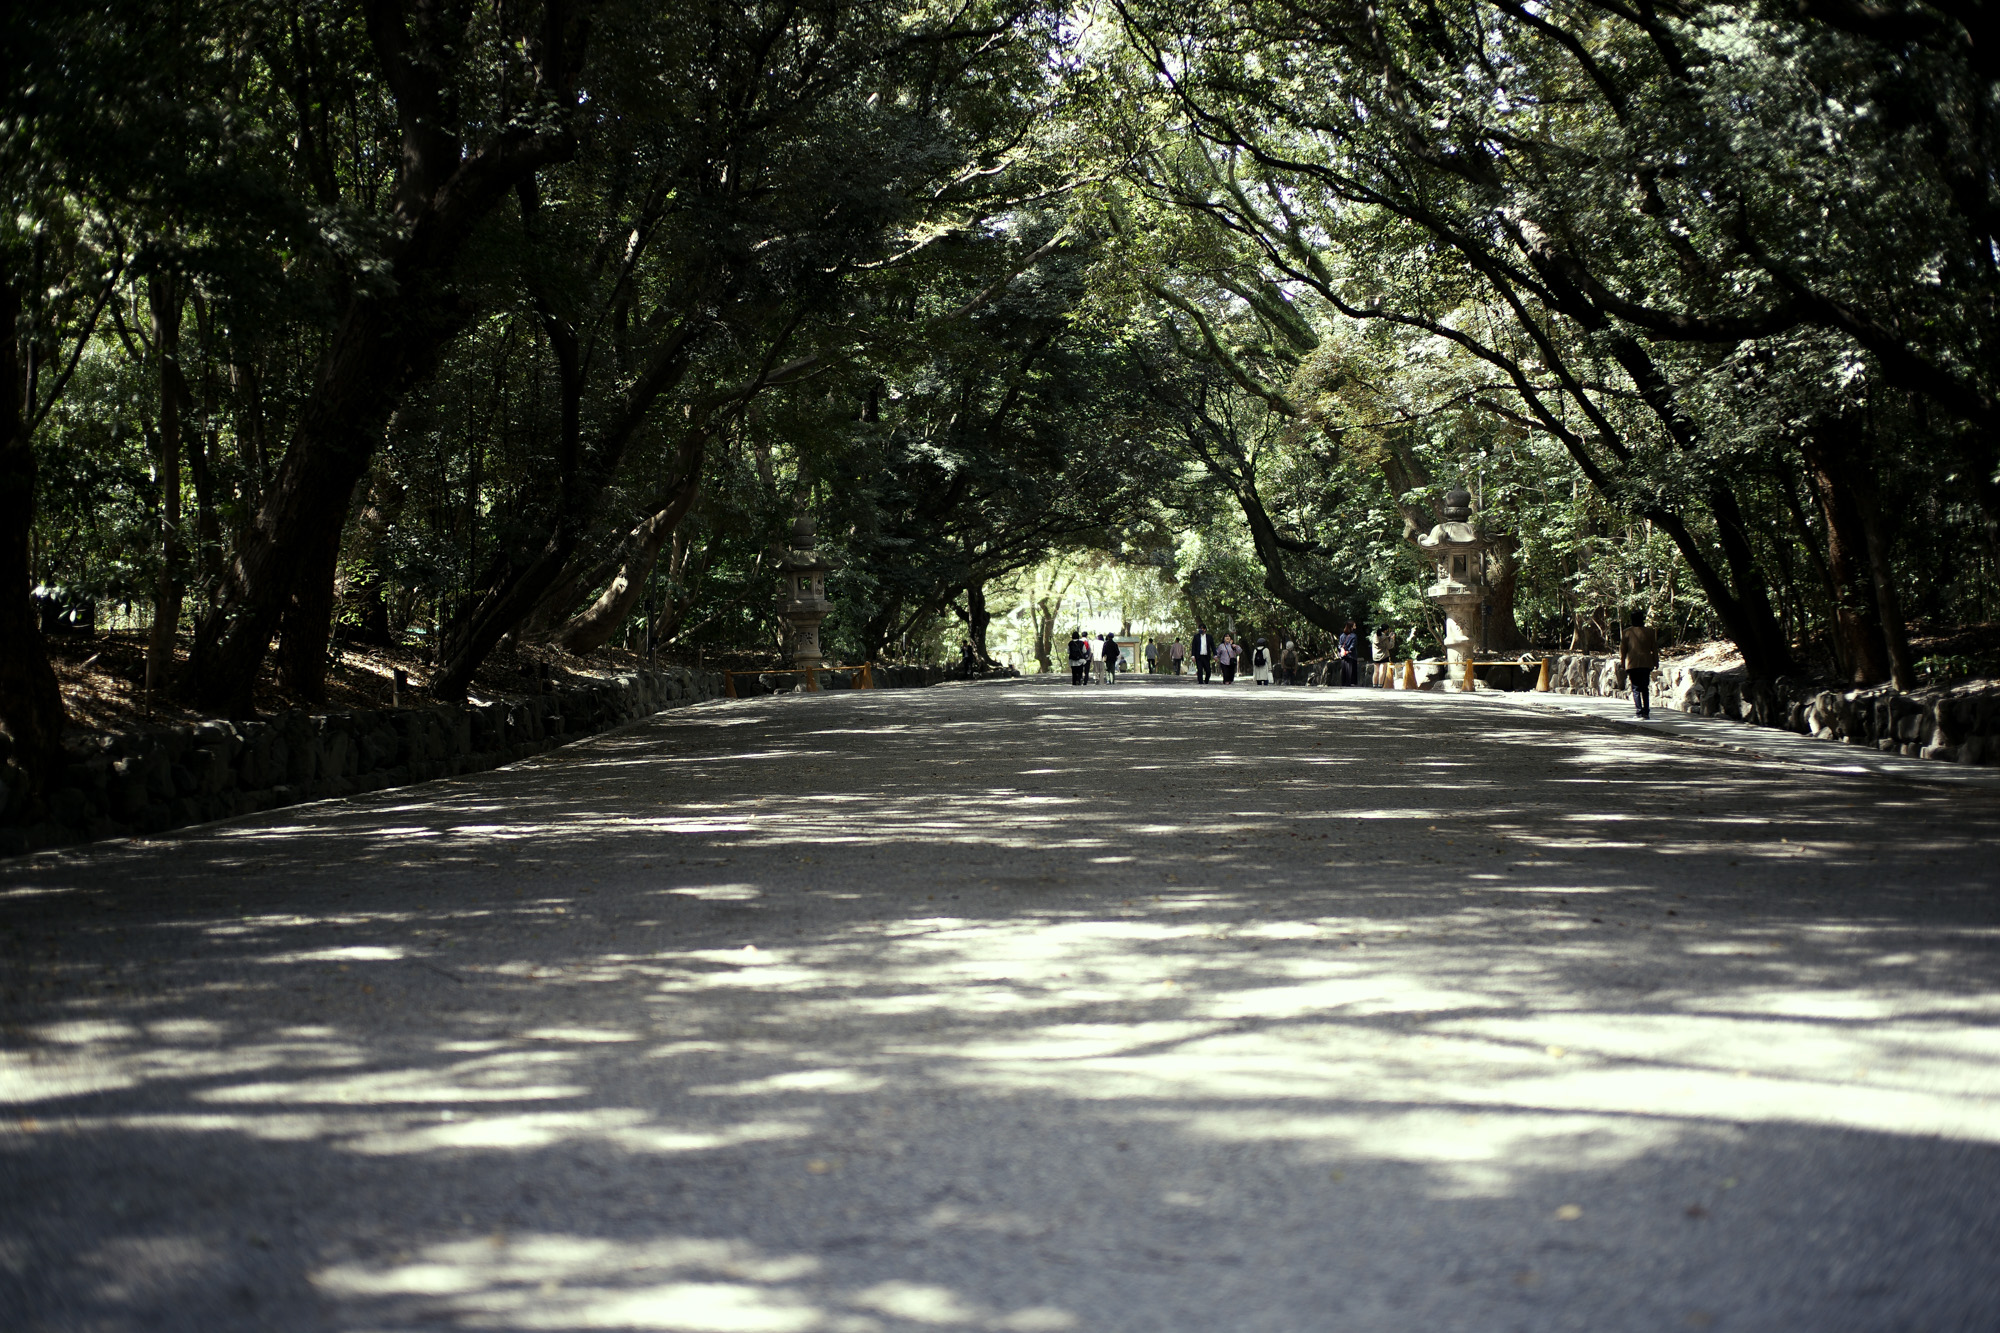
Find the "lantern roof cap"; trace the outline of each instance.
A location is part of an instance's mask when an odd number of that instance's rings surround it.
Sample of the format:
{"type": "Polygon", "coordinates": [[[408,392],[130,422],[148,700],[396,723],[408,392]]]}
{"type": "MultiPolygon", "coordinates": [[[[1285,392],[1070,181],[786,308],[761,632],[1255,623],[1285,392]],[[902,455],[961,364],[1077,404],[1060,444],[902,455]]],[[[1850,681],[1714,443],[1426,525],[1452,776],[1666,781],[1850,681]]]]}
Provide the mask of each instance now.
{"type": "Polygon", "coordinates": [[[816,549],[816,524],[810,516],[802,515],[790,526],[790,549],[779,563],[779,569],[786,573],[800,573],[829,572],[839,568],[838,564],[825,558],[816,549]]]}

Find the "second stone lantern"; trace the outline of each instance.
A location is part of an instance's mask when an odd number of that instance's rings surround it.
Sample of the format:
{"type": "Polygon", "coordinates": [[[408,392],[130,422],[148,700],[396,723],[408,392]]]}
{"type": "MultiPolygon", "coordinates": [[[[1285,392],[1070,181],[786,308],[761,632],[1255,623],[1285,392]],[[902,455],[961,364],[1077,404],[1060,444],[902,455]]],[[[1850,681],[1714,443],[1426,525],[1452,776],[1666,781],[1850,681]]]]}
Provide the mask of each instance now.
{"type": "MultiPolygon", "coordinates": [[[[816,525],[810,517],[802,516],[791,525],[790,550],[778,566],[786,579],[786,598],[783,614],[793,629],[793,668],[803,670],[824,666],[824,660],[819,640],[819,625],[833,608],[825,589],[826,575],[838,567],[816,552],[816,525]]],[[[817,677],[808,675],[808,689],[818,689],[817,677]]]]}
{"type": "MultiPolygon", "coordinates": [[[[1453,487],[1444,497],[1441,522],[1416,542],[1435,562],[1436,580],[1426,592],[1446,615],[1445,650],[1447,662],[1458,668],[1481,644],[1475,644],[1488,592],[1483,558],[1491,542],[1471,520],[1471,495],[1462,487],[1453,487]]],[[[1462,688],[1463,671],[1456,668],[1448,672],[1446,689],[1462,688]]]]}

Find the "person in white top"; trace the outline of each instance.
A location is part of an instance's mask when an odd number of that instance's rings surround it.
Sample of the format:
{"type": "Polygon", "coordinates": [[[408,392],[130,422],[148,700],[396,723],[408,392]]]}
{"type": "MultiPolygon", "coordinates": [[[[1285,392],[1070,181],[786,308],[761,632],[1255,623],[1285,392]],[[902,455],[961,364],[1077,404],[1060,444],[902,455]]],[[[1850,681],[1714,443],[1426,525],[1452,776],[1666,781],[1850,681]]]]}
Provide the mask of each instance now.
{"type": "Polygon", "coordinates": [[[1262,685],[1274,684],[1274,655],[1265,639],[1259,638],[1249,654],[1253,682],[1262,685]]]}

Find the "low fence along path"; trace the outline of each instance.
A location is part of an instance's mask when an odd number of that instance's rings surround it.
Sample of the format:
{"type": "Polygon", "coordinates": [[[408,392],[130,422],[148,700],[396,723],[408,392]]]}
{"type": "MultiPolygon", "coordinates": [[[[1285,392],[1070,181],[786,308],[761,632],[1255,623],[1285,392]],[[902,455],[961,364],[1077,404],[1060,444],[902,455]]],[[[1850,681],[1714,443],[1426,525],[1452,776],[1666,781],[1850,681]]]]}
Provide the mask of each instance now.
{"type": "Polygon", "coordinates": [[[1134,682],[1078,690],[1062,679],[702,702],[501,770],[0,864],[0,1327],[27,1330],[417,1330],[1085,1331],[1986,1329],[2000,1326],[1999,795],[1820,772],[1575,717],[1417,693],[1134,682]]]}

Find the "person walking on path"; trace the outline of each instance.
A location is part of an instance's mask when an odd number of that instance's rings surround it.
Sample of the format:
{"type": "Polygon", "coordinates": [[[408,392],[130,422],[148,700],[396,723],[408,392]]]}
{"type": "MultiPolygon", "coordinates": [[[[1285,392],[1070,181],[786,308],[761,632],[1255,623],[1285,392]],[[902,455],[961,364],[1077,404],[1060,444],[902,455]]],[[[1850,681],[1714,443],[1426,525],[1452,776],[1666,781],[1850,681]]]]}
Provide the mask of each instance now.
{"type": "Polygon", "coordinates": [[[1171,673],[1177,677],[1183,674],[1183,664],[1186,654],[1185,646],[1178,636],[1170,646],[1168,652],[1171,673]]]}
{"type": "Polygon", "coordinates": [[[1359,680],[1359,660],[1358,656],[1359,636],[1356,622],[1349,620],[1339,636],[1337,653],[1340,669],[1340,683],[1344,686],[1355,686],[1359,680]]]}
{"type": "Polygon", "coordinates": [[[1215,661],[1222,674],[1222,683],[1228,685],[1234,682],[1241,650],[1235,643],[1232,635],[1225,634],[1215,651],[1215,661]]]}
{"type": "Polygon", "coordinates": [[[1217,649],[1214,639],[1205,629],[1197,627],[1192,640],[1192,655],[1195,662],[1199,684],[1209,683],[1211,675],[1212,661],[1217,649]]]}
{"type": "Polygon", "coordinates": [[[1099,683],[1109,684],[1115,683],[1115,674],[1119,652],[1119,648],[1113,633],[1108,631],[1104,634],[1101,644],[1101,654],[1098,659],[1099,683]]]}
{"type": "Polygon", "coordinates": [[[1280,659],[1282,682],[1289,686],[1299,685],[1300,659],[1295,641],[1286,640],[1280,659]]]}
{"type": "Polygon", "coordinates": [[[1385,627],[1377,630],[1373,638],[1375,666],[1372,681],[1377,688],[1394,688],[1394,674],[1393,656],[1397,645],[1398,637],[1393,629],[1385,627]]]}
{"type": "Polygon", "coordinates": [[[1156,641],[1149,637],[1146,641],[1144,647],[1144,656],[1146,664],[1146,670],[1148,674],[1156,674],[1158,670],[1158,647],[1156,641]]]}
{"type": "Polygon", "coordinates": [[[1659,662],[1656,629],[1645,624],[1646,613],[1644,607],[1633,611],[1631,625],[1622,632],[1620,644],[1620,662],[1635,705],[1635,715],[1641,720],[1650,718],[1650,679],[1659,662]]]}
{"type": "Polygon", "coordinates": [[[1080,628],[1074,630],[1067,646],[1067,658],[1071,674],[1073,686],[1081,686],[1085,684],[1091,656],[1091,650],[1080,628]]]}
{"type": "Polygon", "coordinates": [[[1253,682],[1262,685],[1272,684],[1274,679],[1274,663],[1273,656],[1265,639],[1259,638],[1250,654],[1253,682]]]}

